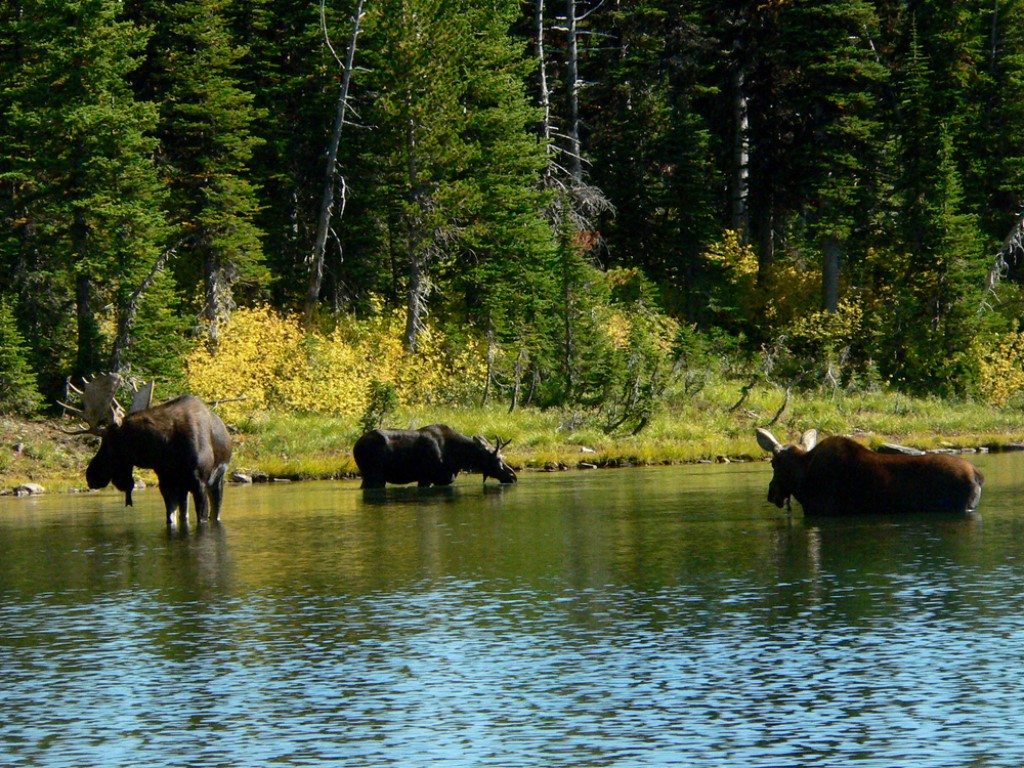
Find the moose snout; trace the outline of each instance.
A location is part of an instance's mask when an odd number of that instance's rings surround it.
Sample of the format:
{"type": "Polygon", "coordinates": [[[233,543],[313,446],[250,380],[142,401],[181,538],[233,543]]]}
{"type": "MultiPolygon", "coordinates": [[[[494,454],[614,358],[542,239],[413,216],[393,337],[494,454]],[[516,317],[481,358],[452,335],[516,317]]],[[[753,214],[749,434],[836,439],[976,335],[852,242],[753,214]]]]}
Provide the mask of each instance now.
{"type": "Polygon", "coordinates": [[[768,500],[779,508],[783,507],[788,497],[788,495],[781,490],[776,482],[772,481],[769,485],[768,492],[768,500]]]}

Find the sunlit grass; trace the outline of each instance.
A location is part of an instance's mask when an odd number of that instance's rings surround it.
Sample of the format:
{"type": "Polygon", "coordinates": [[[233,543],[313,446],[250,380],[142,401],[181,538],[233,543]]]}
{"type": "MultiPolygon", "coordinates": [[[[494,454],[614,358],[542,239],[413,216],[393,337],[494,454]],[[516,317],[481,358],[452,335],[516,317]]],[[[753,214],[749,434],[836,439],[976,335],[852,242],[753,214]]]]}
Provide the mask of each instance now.
{"type": "MultiPolygon", "coordinates": [[[[577,467],[581,462],[598,466],[635,465],[761,459],[764,455],[754,441],[754,428],[768,424],[786,399],[782,389],[766,387],[752,389],[741,403],[742,383],[716,382],[689,400],[664,405],[638,435],[605,431],[606,419],[598,411],[522,408],[511,414],[501,403],[482,407],[430,406],[400,409],[388,419],[386,427],[415,428],[443,422],[466,434],[512,440],[504,454],[513,465],[526,468],[577,467]]],[[[851,434],[873,446],[889,441],[926,448],[952,445],[972,447],[1024,440],[1024,413],[976,404],[877,392],[851,394],[824,392],[792,394],[781,416],[770,428],[782,440],[795,440],[804,430],[814,427],[822,434],[851,434]]],[[[360,433],[356,419],[280,414],[260,417],[243,426],[235,464],[281,477],[340,477],[356,472],[350,449],[360,433]]]]}
{"type": "MultiPolygon", "coordinates": [[[[783,389],[763,386],[752,389],[740,403],[744,382],[714,381],[694,396],[662,405],[639,434],[606,430],[608,418],[598,410],[521,408],[512,413],[501,403],[472,407],[442,406],[402,407],[386,420],[385,427],[414,428],[445,422],[464,434],[512,441],[503,453],[513,466],[537,469],[585,464],[603,466],[684,463],[765,458],[754,438],[754,427],[769,425],[786,399],[783,389]]],[[[953,402],[889,392],[846,393],[825,391],[792,393],[780,417],[770,428],[781,441],[795,440],[804,430],[814,427],[822,434],[850,434],[872,446],[891,441],[922,448],[990,446],[1024,441],[1024,411],[1012,407],[997,408],[970,402],[953,402]]],[[[288,413],[260,413],[229,424],[236,440],[231,470],[298,479],[352,477],[357,470],[350,451],[361,431],[358,418],[288,413]]],[[[13,442],[22,445],[17,455],[0,445],[0,489],[32,479],[56,490],[84,486],[84,469],[95,450],[96,438],[65,438],[48,422],[4,422],[13,442]]]]}

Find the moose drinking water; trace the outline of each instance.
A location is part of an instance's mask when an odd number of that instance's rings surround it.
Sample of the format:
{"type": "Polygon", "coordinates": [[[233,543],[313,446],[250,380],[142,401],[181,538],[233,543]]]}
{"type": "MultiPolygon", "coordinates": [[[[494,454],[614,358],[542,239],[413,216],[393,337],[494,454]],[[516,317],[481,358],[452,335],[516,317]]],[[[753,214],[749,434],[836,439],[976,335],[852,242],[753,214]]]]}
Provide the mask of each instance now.
{"type": "Polygon", "coordinates": [[[197,518],[204,522],[212,511],[213,520],[219,519],[226,473],[232,449],[230,436],[222,420],[197,398],[185,395],[151,407],[152,383],[136,391],[127,416],[114,398],[122,378],[116,374],[104,374],[84,383],[84,390],[76,390],[82,395],[83,409],[77,409],[89,426],[78,432],[96,434],[102,437],[100,448],[87,467],[86,476],[88,486],[93,489],[103,488],[112,482],[116,488],[124,493],[126,506],[132,506],[133,467],[154,469],[165,505],[168,525],[172,525],[175,510],[183,524],[187,521],[189,493],[194,500],[197,518]]]}
{"type": "Polygon", "coordinates": [[[801,504],[806,515],[839,515],[870,512],[938,512],[961,513],[973,511],[980,501],[983,476],[971,463],[960,457],[938,454],[911,455],[878,453],[845,436],[831,436],[818,443],[816,429],[805,432],[799,445],[784,446],[765,428],[756,429],[757,443],[772,454],[773,477],[769,485],[768,500],[780,508],[794,496],[801,504]]]}
{"type": "Polygon", "coordinates": [[[482,472],[484,481],[491,476],[505,484],[517,482],[516,472],[501,459],[500,450],[509,443],[498,439],[495,447],[491,448],[483,437],[468,437],[443,424],[436,424],[416,430],[379,429],[368,432],[359,438],[353,448],[353,455],[362,477],[362,488],[383,488],[386,483],[401,484],[416,482],[422,487],[433,485],[446,486],[451,484],[460,471],[482,472]]]}

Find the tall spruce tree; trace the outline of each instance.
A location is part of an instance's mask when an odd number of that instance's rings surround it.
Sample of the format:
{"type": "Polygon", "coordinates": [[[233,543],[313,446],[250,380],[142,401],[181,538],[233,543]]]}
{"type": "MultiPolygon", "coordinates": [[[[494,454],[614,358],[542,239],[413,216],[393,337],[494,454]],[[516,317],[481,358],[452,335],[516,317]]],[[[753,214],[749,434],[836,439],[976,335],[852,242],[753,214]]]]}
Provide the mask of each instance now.
{"type": "Polygon", "coordinates": [[[718,232],[722,174],[713,167],[712,134],[699,106],[708,89],[700,78],[714,51],[696,11],[662,0],[632,0],[618,4],[601,18],[615,44],[606,44],[591,66],[596,76],[594,85],[583,93],[591,150],[596,160],[592,172],[594,183],[605,192],[616,212],[600,219],[601,232],[612,264],[640,266],[661,285],[672,306],[695,319],[702,314],[703,306],[699,253],[718,232]]]}
{"type": "Polygon", "coordinates": [[[12,288],[20,295],[19,314],[27,320],[28,335],[46,391],[53,393],[68,373],[86,374],[105,366],[107,338],[101,327],[107,304],[120,309],[116,297],[142,279],[161,251],[167,231],[164,214],[164,190],[154,167],[156,108],[133,97],[129,78],[138,67],[147,32],[120,18],[121,4],[108,0],[56,4],[32,1],[6,5],[0,38],[17,43],[3,59],[1,140],[5,148],[3,209],[8,225],[2,238],[3,262],[13,268],[12,288]],[[73,317],[74,339],[64,332],[73,317]]]}
{"type": "Polygon", "coordinates": [[[939,117],[945,97],[934,83],[936,76],[915,29],[911,29],[907,53],[900,69],[900,179],[897,188],[903,232],[902,238],[909,252],[903,274],[897,276],[900,287],[889,333],[891,375],[902,385],[927,391],[962,392],[970,383],[971,369],[966,357],[969,345],[979,326],[987,259],[977,216],[970,213],[964,199],[962,179],[955,143],[957,129],[939,117]]]}
{"type": "Polygon", "coordinates": [[[190,295],[194,286],[200,286],[199,306],[209,344],[216,345],[219,326],[230,313],[239,286],[251,296],[258,297],[267,277],[263,263],[259,231],[254,222],[259,205],[250,176],[250,164],[257,141],[252,125],[262,114],[253,106],[253,96],[239,86],[238,65],[245,51],[233,42],[224,0],[178,0],[139,7],[143,18],[152,24],[160,44],[152,46],[149,83],[162,108],[159,129],[163,157],[169,168],[172,210],[183,239],[175,271],[190,295]]]}
{"type": "MultiPolygon", "coordinates": [[[[462,285],[466,302],[482,303],[497,312],[496,295],[489,289],[501,275],[516,274],[516,263],[530,253],[552,249],[552,239],[540,216],[545,204],[537,183],[544,164],[544,150],[527,126],[537,118],[527,105],[523,84],[528,67],[509,30],[519,5],[509,1],[482,6],[468,1],[454,3],[435,0],[392,0],[368,5],[363,50],[368,67],[359,108],[365,122],[375,127],[363,140],[361,168],[373,174],[369,206],[361,208],[380,247],[391,253],[392,281],[401,287],[406,311],[405,347],[415,352],[418,335],[430,306],[429,296],[435,287],[462,285]]],[[[494,315],[494,322],[506,328],[506,322],[494,315]]]]}
{"type": "MultiPolygon", "coordinates": [[[[271,292],[276,305],[296,306],[305,288],[300,277],[316,231],[316,216],[324,170],[324,155],[330,136],[342,67],[334,56],[342,57],[354,3],[344,0],[317,5],[301,0],[255,0],[228,6],[232,27],[243,55],[239,60],[237,75],[241,88],[252,93],[261,118],[251,127],[259,142],[254,148],[249,175],[256,189],[258,210],[254,221],[261,231],[265,263],[272,276],[271,292]]],[[[324,291],[336,306],[349,298],[339,280],[341,254],[334,239],[330,240],[325,258],[324,291]]],[[[353,161],[355,153],[346,144],[342,150],[346,163],[353,161]]],[[[357,196],[366,192],[353,180],[350,195],[357,196]]]]}
{"type": "Polygon", "coordinates": [[[775,199],[786,200],[816,249],[822,254],[822,306],[834,311],[838,302],[840,262],[845,258],[849,242],[877,190],[876,182],[878,141],[882,133],[875,103],[888,74],[871,47],[878,24],[870,3],[864,0],[829,0],[825,2],[793,2],[780,9],[771,54],[775,72],[772,96],[784,109],[769,104],[771,125],[762,109],[752,134],[752,155],[759,155],[763,142],[784,142],[783,153],[777,145],[764,149],[773,158],[773,172],[782,176],[785,188],[774,193],[775,199]]]}
{"type": "Polygon", "coordinates": [[[29,362],[29,349],[19,329],[13,310],[7,300],[0,299],[0,413],[13,413],[30,416],[40,406],[41,398],[36,379],[29,362]]]}

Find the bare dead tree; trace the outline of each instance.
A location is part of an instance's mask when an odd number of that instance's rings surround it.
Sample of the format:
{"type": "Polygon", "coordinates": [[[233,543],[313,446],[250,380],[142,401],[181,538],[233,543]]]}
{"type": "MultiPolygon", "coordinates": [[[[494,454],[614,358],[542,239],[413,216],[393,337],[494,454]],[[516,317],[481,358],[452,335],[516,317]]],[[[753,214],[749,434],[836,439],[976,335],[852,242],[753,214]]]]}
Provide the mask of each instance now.
{"type": "MultiPolygon", "coordinates": [[[[335,190],[340,187],[340,205],[336,214],[339,221],[344,212],[346,197],[346,187],[344,179],[338,171],[337,156],[348,104],[348,96],[358,36],[363,15],[364,0],[357,0],[346,55],[332,133],[327,152],[324,183],[314,246],[309,259],[309,276],[304,311],[305,320],[308,324],[312,319],[322,286],[324,255],[332,217],[335,211],[335,190]]],[[[324,0],[321,1],[321,24],[325,39],[330,47],[325,18],[324,0]]]]}
{"type": "Polygon", "coordinates": [[[125,367],[124,359],[131,343],[131,335],[137,316],[138,306],[142,296],[149,288],[170,259],[174,256],[180,241],[165,251],[158,257],[150,271],[129,298],[118,319],[117,330],[112,349],[109,364],[110,370],[116,373],[121,373],[125,367]]]}
{"type": "Polygon", "coordinates": [[[580,83],[578,67],[578,35],[577,28],[579,20],[576,0],[566,0],[567,48],[566,74],[569,104],[569,117],[570,167],[571,177],[574,184],[582,184],[583,177],[580,133],[579,100],[580,83]]]}
{"type": "Polygon", "coordinates": [[[548,164],[545,170],[545,175],[550,178],[552,167],[552,154],[554,150],[550,92],[547,74],[547,65],[545,51],[545,41],[544,0],[536,0],[535,7],[535,50],[538,63],[539,93],[540,106],[543,112],[542,123],[542,133],[548,158],[548,164]]]}
{"type": "Polygon", "coordinates": [[[1010,263],[1019,259],[1024,253],[1024,211],[1019,216],[996,254],[986,277],[986,288],[988,292],[993,292],[998,284],[1009,268],[1010,263]]]}
{"type": "MultiPolygon", "coordinates": [[[[731,225],[745,241],[749,233],[749,212],[748,207],[749,185],[749,138],[748,107],[745,86],[745,72],[743,63],[738,59],[733,68],[732,77],[733,145],[733,181],[731,195],[731,225]]],[[[734,50],[739,50],[740,44],[738,39],[734,45],[734,50]]]]}

